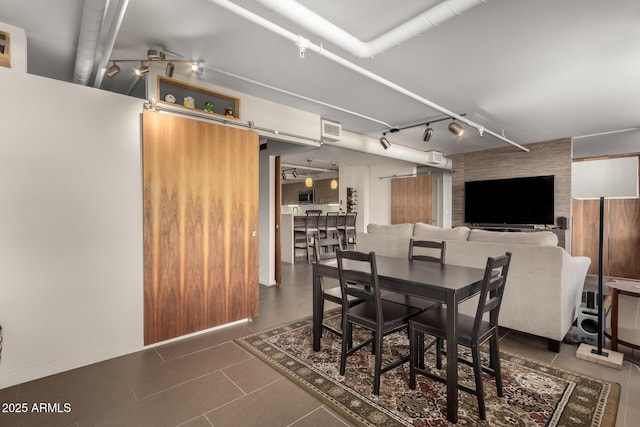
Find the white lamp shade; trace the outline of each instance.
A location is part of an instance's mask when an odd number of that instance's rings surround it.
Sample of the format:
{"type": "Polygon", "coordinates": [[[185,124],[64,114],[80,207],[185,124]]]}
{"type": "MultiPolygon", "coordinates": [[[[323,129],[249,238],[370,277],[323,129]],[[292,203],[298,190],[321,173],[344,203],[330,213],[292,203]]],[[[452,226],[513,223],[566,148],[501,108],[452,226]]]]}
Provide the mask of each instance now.
{"type": "Polygon", "coordinates": [[[572,197],[578,199],[596,199],[601,197],[612,198],[639,198],[638,171],[638,157],[625,157],[623,158],[618,158],[582,161],[572,163],[572,197]]]}

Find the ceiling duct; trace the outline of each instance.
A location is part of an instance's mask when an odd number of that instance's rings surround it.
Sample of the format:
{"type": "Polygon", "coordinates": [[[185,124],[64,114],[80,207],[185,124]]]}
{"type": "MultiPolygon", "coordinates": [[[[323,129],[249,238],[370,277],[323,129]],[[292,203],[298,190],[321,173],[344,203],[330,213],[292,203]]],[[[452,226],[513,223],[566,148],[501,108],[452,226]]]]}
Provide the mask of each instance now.
{"type": "Polygon", "coordinates": [[[78,44],[73,79],[73,83],[84,85],[88,85],[93,69],[98,48],[98,42],[104,18],[106,4],[106,0],[85,0],[83,5],[81,23],[78,40],[78,44]]]}
{"type": "Polygon", "coordinates": [[[478,130],[481,134],[488,134],[528,153],[529,149],[512,141],[504,136],[485,128],[481,125],[462,116],[421,96],[406,89],[358,65],[353,63],[338,55],[333,53],[319,45],[315,44],[304,38],[254,13],[227,0],[207,0],[211,3],[217,5],[262,27],[298,45],[304,44],[307,50],[310,50],[319,55],[374,81],[446,115],[478,130]]]}
{"type": "Polygon", "coordinates": [[[426,152],[426,163],[435,165],[439,165],[444,162],[444,157],[442,153],[438,151],[432,150],[426,152]]]}
{"type": "Polygon", "coordinates": [[[459,15],[476,6],[487,2],[487,0],[446,0],[423,12],[373,40],[366,42],[360,40],[346,31],[319,15],[294,0],[258,0],[258,2],[326,40],[338,46],[359,58],[370,58],[421,34],[459,15]]]}

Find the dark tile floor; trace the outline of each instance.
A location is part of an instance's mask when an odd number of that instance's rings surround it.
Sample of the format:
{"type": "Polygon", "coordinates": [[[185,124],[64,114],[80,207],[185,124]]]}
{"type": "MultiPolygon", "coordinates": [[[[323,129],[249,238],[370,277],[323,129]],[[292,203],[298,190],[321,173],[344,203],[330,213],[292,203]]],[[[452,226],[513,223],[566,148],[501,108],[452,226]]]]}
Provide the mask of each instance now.
{"type": "MultiPolygon", "coordinates": [[[[60,403],[59,407],[48,407],[48,413],[13,414],[0,413],[0,426],[183,426],[196,427],[257,426],[328,427],[349,425],[320,401],[233,343],[232,339],[311,314],[311,267],[304,264],[284,264],[282,286],[274,288],[260,287],[260,316],[249,323],[230,327],[48,377],[0,390],[0,402],[29,402],[31,408],[32,402],[60,403]]],[[[621,348],[627,356],[622,370],[615,370],[575,358],[577,346],[563,343],[560,354],[548,352],[545,340],[509,331],[505,334],[501,342],[502,349],[559,366],[618,382],[623,386],[616,426],[632,427],[638,425],[640,406],[636,404],[640,389],[640,353],[621,348]]],[[[622,302],[622,325],[640,327],[640,307],[637,299],[624,298],[622,302]]]]}

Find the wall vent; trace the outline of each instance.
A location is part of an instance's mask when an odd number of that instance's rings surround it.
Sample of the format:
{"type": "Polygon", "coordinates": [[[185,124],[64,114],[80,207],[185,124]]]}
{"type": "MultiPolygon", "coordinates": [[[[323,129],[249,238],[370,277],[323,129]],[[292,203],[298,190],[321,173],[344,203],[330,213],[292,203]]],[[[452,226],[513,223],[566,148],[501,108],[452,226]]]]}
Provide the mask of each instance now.
{"type": "Polygon", "coordinates": [[[321,139],[331,141],[339,141],[341,138],[341,124],[322,119],[321,122],[321,139]]]}
{"type": "Polygon", "coordinates": [[[442,153],[438,151],[432,150],[426,152],[427,158],[427,163],[432,164],[440,164],[443,162],[444,158],[442,153]]]}

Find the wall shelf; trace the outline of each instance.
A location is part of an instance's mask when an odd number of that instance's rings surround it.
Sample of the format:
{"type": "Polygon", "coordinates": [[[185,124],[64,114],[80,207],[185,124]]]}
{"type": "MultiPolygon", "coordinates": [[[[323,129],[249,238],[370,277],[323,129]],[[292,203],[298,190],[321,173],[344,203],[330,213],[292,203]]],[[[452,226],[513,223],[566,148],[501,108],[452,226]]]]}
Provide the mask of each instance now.
{"type": "Polygon", "coordinates": [[[165,103],[179,106],[186,109],[197,110],[221,117],[238,120],[240,119],[240,99],[224,94],[199,87],[174,79],[164,76],[158,74],[158,101],[165,103]],[[193,98],[194,104],[193,108],[184,106],[184,99],[188,97],[193,98]],[[169,93],[175,98],[175,102],[167,101],[169,93]],[[206,109],[206,103],[213,104],[210,111],[206,109]]]}
{"type": "Polygon", "coordinates": [[[358,199],[357,190],[351,187],[347,187],[347,212],[349,213],[353,212],[357,212],[358,204],[358,199]]]}
{"type": "Polygon", "coordinates": [[[0,66],[11,68],[10,53],[10,38],[9,33],[0,31],[0,66]]]}

